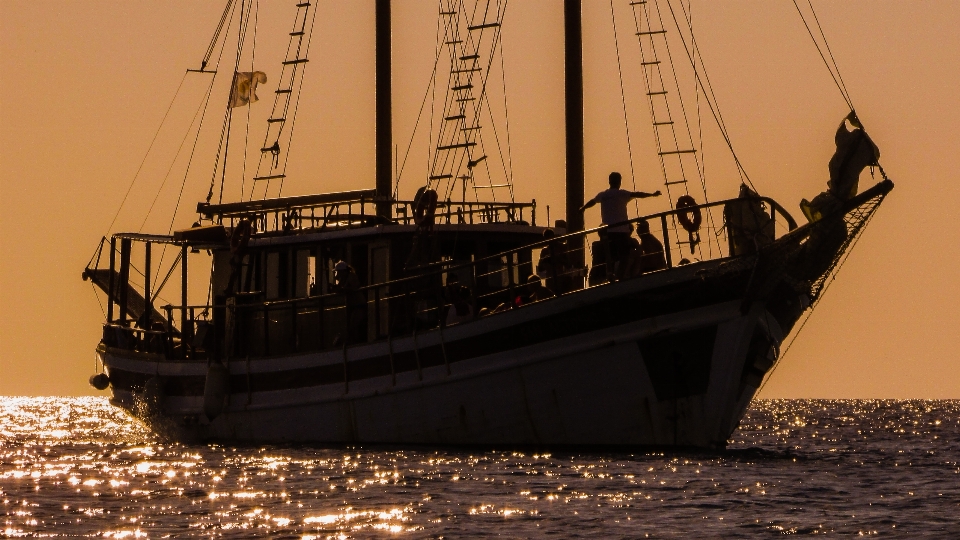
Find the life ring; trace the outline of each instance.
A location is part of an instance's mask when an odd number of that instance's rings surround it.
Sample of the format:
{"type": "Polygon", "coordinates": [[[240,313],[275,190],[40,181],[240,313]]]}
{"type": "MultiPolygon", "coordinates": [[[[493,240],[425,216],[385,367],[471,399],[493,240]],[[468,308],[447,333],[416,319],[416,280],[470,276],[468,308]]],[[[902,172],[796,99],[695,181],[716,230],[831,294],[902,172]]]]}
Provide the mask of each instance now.
{"type": "Polygon", "coordinates": [[[291,210],[287,215],[283,217],[283,231],[288,232],[293,229],[300,228],[301,222],[301,215],[295,210],[291,210]]]}
{"type": "Polygon", "coordinates": [[[432,228],[434,221],[438,198],[437,192],[431,189],[427,189],[420,193],[416,200],[414,210],[414,219],[417,226],[423,228],[432,228]]]}
{"type": "Polygon", "coordinates": [[[702,223],[702,215],[701,211],[693,197],[688,195],[685,195],[678,198],[676,204],[676,208],[679,212],[677,214],[677,218],[683,228],[690,233],[698,231],[702,223]]]}
{"type": "Polygon", "coordinates": [[[233,230],[230,240],[230,249],[232,254],[235,254],[245,249],[252,233],[252,226],[250,220],[246,219],[242,219],[233,230]]]}

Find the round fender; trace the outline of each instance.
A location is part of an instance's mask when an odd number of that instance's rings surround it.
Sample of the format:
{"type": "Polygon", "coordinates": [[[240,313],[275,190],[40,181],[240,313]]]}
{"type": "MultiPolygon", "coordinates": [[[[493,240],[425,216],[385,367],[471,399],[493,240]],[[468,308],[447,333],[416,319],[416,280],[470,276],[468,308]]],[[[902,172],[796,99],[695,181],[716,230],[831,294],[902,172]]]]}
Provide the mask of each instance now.
{"type": "Polygon", "coordinates": [[[110,383],[109,376],[105,373],[101,373],[93,375],[89,378],[89,384],[93,387],[98,390],[104,390],[108,387],[110,383]]]}
{"type": "Polygon", "coordinates": [[[685,195],[678,198],[676,204],[676,208],[679,212],[677,214],[677,218],[683,228],[691,233],[698,231],[702,223],[702,214],[700,209],[696,207],[697,205],[696,201],[690,195],[685,195]]]}

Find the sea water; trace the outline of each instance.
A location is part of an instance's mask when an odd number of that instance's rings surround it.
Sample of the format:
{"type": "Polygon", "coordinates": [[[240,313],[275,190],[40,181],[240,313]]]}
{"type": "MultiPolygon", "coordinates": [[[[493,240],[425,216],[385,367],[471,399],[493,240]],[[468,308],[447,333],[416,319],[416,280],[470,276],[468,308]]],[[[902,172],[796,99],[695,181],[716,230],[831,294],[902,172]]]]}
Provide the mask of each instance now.
{"type": "Polygon", "coordinates": [[[825,534],[960,538],[960,401],[857,401],[779,400],[754,402],[724,452],[521,452],[500,448],[488,449],[193,445],[163,442],[102,398],[0,398],[0,496],[4,516],[3,537],[68,536],[119,538],[345,538],[582,537],[630,538],[767,536],[785,534],[825,534]]]}

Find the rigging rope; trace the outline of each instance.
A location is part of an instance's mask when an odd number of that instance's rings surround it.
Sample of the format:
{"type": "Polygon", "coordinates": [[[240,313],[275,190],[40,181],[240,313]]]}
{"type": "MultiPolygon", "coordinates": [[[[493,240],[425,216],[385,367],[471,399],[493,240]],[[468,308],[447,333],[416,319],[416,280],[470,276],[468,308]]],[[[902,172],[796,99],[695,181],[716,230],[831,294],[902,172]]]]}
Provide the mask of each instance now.
{"type": "MultiPolygon", "coordinates": [[[[625,93],[617,28],[613,0],[609,1],[612,24],[613,28],[617,62],[623,117],[626,135],[631,177],[633,190],[637,191],[634,161],[625,95],[625,93]]],[[[635,212],[639,215],[639,199],[634,199],[635,212]]]]}
{"type": "MultiPolygon", "coordinates": [[[[293,133],[299,108],[299,102],[302,95],[302,89],[305,79],[306,64],[300,72],[300,80],[297,91],[297,97],[295,102],[286,144],[286,152],[284,159],[282,171],[285,173],[286,168],[291,152],[293,137],[293,133]]],[[[310,31],[305,48],[303,52],[304,58],[308,58],[315,26],[315,20],[319,9],[315,9],[312,16],[310,26],[310,31]]],[[[281,196],[285,178],[280,178],[280,185],[277,197],[281,196]]],[[[285,118],[289,107],[289,100],[284,113],[285,118]]],[[[267,188],[263,197],[266,198],[266,193],[269,188],[269,181],[267,181],[267,188]]],[[[299,48],[297,54],[299,58],[299,48]]]]}
{"type": "Polygon", "coordinates": [[[142,160],[111,222],[107,229],[105,236],[109,234],[115,224],[124,205],[151,151],[181,89],[189,71],[186,71],[183,76],[166,110],[142,160]]]}
{"type": "Polygon", "coordinates": [[[820,44],[813,33],[797,1],[793,0],[793,3],[805,27],[819,54],[830,74],[836,86],[851,112],[855,110],[853,103],[843,81],[834,57],[827,41],[812,4],[811,0],[808,0],[808,4],[813,17],[828,53],[830,60],[829,62],[824,54],[820,44]]]}
{"type": "MultiPolygon", "coordinates": [[[[226,176],[229,153],[229,145],[232,128],[232,114],[231,99],[233,96],[233,79],[231,79],[231,91],[228,92],[226,114],[226,132],[225,149],[223,155],[223,165],[221,171],[221,178],[218,203],[222,203],[223,199],[225,178],[226,176]]],[[[245,0],[241,0],[241,6],[236,58],[233,71],[235,78],[238,71],[246,35],[249,25],[249,17],[253,2],[248,2],[245,0]],[[247,6],[245,12],[243,6],[247,6]]]]}
{"type": "MultiPolygon", "coordinates": [[[[504,112],[506,136],[507,156],[509,175],[508,181],[510,193],[511,202],[515,202],[513,179],[514,177],[514,170],[512,164],[512,153],[507,95],[505,66],[503,38],[499,37],[499,47],[501,63],[501,73],[502,89],[504,100],[504,112]]],[[[508,0],[504,0],[504,10],[505,12],[508,0]]]]}
{"type": "MultiPolygon", "coordinates": [[[[221,132],[214,163],[214,168],[212,173],[210,186],[205,201],[209,204],[212,199],[216,182],[216,178],[221,156],[224,151],[224,143],[227,127],[227,118],[230,110],[228,106],[223,123],[221,125],[221,132]]],[[[226,46],[226,38],[224,41],[218,61],[218,65],[226,46]]],[[[233,17],[231,16],[228,20],[227,34],[232,25],[233,17]]]]}
{"type": "Polygon", "coordinates": [[[220,34],[232,8],[234,0],[227,0],[227,3],[224,9],[224,11],[208,46],[201,63],[201,70],[205,69],[212,55],[219,38],[220,34]]]}
{"type": "Polygon", "coordinates": [[[398,168],[393,195],[395,200],[399,200],[399,185],[401,176],[404,169],[411,150],[413,141],[417,131],[423,112],[427,98],[431,94],[431,90],[435,88],[435,78],[440,56],[442,53],[442,47],[438,46],[432,71],[430,77],[431,82],[428,85],[421,103],[416,122],[405,152],[404,159],[398,168]]]}
{"type": "Polygon", "coordinates": [[[688,46],[681,29],[672,3],[668,1],[667,4],[685,52],[694,70],[694,75],[697,82],[704,91],[704,98],[727,146],[731,153],[742,181],[750,186],[754,191],[758,191],[754,185],[736,153],[718,105],[716,96],[714,92],[699,49],[693,50],[688,46]],[[700,76],[700,70],[696,69],[695,58],[699,58],[705,85],[700,76]]]}
{"type": "Polygon", "coordinates": [[[193,126],[197,121],[197,119],[204,108],[202,103],[198,107],[192,119],[187,131],[184,135],[172,160],[167,170],[163,180],[149,207],[139,228],[138,233],[142,231],[153,210],[158,199],[167,181],[169,180],[170,174],[188,138],[193,126]]]}
{"type": "MultiPolygon", "coordinates": [[[[250,122],[252,107],[247,105],[245,128],[244,148],[242,165],[240,199],[242,200],[245,183],[245,177],[249,146],[250,122]]],[[[255,70],[256,42],[258,24],[259,6],[259,0],[255,0],[256,8],[254,12],[254,21],[253,42],[251,51],[250,70],[252,74],[255,70]]]]}
{"type": "Polygon", "coordinates": [[[873,211],[862,226],[856,237],[844,253],[842,258],[831,275],[829,280],[807,312],[803,322],[779,357],[771,370],[757,391],[755,395],[759,395],[763,389],[770,380],[776,370],[786,357],[787,354],[807,323],[810,319],[814,310],[826,294],[830,287],[836,279],[841,269],[862,237],[862,233],[877,213],[873,211]]]}

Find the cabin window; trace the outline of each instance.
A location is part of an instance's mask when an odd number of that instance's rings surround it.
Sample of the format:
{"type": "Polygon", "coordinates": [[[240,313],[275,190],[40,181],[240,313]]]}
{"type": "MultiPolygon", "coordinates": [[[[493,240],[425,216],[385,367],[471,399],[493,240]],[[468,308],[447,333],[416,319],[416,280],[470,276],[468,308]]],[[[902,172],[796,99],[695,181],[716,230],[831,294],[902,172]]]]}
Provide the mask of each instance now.
{"type": "Polygon", "coordinates": [[[294,296],[300,298],[309,296],[315,282],[315,258],[310,249],[296,250],[295,283],[294,296]]]}

